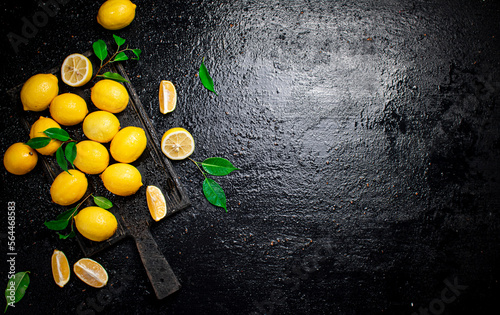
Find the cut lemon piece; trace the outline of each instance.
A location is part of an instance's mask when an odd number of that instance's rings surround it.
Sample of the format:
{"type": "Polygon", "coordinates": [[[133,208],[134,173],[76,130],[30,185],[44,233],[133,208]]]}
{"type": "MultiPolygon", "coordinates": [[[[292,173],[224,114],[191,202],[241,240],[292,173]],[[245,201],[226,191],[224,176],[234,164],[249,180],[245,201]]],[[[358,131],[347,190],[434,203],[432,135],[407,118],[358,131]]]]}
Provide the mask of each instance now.
{"type": "Polygon", "coordinates": [[[171,112],[175,109],[176,105],[177,97],[175,86],[169,81],[164,80],[160,82],[159,94],[160,110],[162,114],[165,114],[171,112]]]}
{"type": "Polygon", "coordinates": [[[169,158],[173,160],[181,160],[186,158],[192,154],[194,150],[195,146],[194,140],[192,136],[188,131],[183,128],[176,127],[170,129],[163,135],[161,143],[161,148],[164,154],[169,158]]]}
{"type": "Polygon", "coordinates": [[[63,252],[56,249],[53,253],[51,260],[52,271],[54,280],[56,284],[62,288],[69,281],[70,277],[70,267],[67,258],[63,252]]]}
{"type": "Polygon", "coordinates": [[[93,73],[92,64],[88,58],[81,54],[74,53],[68,56],[64,61],[61,67],[61,77],[63,82],[68,85],[72,87],[80,87],[89,82],[91,78],[93,73]]]}
{"type": "Polygon", "coordinates": [[[155,186],[148,186],[146,190],[148,208],[149,208],[152,218],[156,221],[158,221],[165,217],[167,210],[165,197],[159,188],[155,186]]]}
{"type": "Polygon", "coordinates": [[[82,258],[74,264],[73,268],[76,275],[84,282],[90,286],[96,288],[100,288],[106,285],[108,281],[108,275],[106,271],[100,264],[93,260],[88,258],[82,258]]]}

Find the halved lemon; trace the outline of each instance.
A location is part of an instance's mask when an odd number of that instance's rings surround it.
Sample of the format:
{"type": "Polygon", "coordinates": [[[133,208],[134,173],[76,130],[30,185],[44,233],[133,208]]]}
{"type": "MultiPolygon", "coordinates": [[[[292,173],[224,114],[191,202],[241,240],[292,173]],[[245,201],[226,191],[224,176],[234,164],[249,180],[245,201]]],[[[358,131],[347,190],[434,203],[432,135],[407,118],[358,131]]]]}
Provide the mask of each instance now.
{"type": "Polygon", "coordinates": [[[180,160],[184,159],[188,157],[193,153],[195,146],[194,140],[191,134],[184,128],[177,127],[169,129],[163,136],[161,143],[161,148],[163,153],[169,158],[173,160],[180,160]]]}
{"type": "Polygon", "coordinates": [[[75,53],[67,56],[63,63],[61,67],[61,77],[63,82],[68,85],[72,87],[80,87],[89,82],[91,78],[93,73],[92,64],[88,58],[81,54],[75,53]]]}
{"type": "Polygon", "coordinates": [[[75,263],[73,267],[75,274],[84,282],[90,286],[96,288],[100,288],[106,285],[108,281],[108,275],[106,271],[100,264],[93,260],[88,258],[82,258],[75,263]]]}
{"type": "Polygon", "coordinates": [[[167,210],[165,197],[159,188],[151,185],[147,187],[146,191],[148,208],[149,208],[152,218],[156,221],[158,221],[165,217],[167,210]]]}
{"type": "Polygon", "coordinates": [[[55,249],[51,258],[51,262],[53,277],[56,284],[62,288],[69,281],[70,277],[70,269],[68,261],[65,255],[62,251],[55,249]]]}
{"type": "Polygon", "coordinates": [[[173,111],[176,107],[177,95],[175,87],[172,82],[166,80],[162,80],[160,84],[159,93],[160,113],[165,114],[173,111]]]}

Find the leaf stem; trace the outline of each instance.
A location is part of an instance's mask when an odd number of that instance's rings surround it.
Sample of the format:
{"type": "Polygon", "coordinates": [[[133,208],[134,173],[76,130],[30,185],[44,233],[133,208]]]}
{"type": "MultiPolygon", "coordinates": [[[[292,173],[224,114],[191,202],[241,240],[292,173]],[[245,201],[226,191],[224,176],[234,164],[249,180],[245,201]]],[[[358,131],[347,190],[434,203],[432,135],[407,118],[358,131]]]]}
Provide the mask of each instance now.
{"type": "Polygon", "coordinates": [[[206,179],[207,178],[205,173],[200,167],[198,163],[198,162],[195,161],[189,157],[187,158],[192,161],[197,167],[203,175],[206,179]]]}

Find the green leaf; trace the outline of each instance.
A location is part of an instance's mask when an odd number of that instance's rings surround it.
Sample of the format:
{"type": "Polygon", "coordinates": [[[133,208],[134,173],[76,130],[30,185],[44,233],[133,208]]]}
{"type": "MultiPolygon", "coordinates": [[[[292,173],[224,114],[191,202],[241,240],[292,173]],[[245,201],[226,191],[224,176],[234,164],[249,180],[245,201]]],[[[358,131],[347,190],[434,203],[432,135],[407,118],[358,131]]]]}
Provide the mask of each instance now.
{"type": "Polygon", "coordinates": [[[42,148],[48,145],[51,141],[51,139],[47,137],[36,137],[31,139],[26,143],[26,144],[31,147],[31,148],[36,149],[42,148]]]}
{"type": "Polygon", "coordinates": [[[61,220],[65,220],[69,221],[73,216],[76,213],[77,207],[74,207],[58,215],[56,218],[57,221],[61,220]]]}
{"type": "Polygon", "coordinates": [[[112,62],[128,60],[129,59],[127,55],[126,56],[125,52],[121,52],[119,53],[118,53],[112,61],[109,62],[112,62]]]}
{"type": "Polygon", "coordinates": [[[99,41],[94,42],[92,46],[95,54],[101,61],[104,61],[106,58],[108,54],[106,43],[102,40],[97,40],[99,41]]]}
{"type": "Polygon", "coordinates": [[[69,135],[65,130],[58,128],[49,128],[44,131],[44,134],[48,136],[50,138],[62,141],[67,141],[71,139],[69,136],[69,135]]]}
{"type": "Polygon", "coordinates": [[[103,78],[114,80],[118,82],[130,82],[124,78],[119,74],[117,73],[107,72],[102,75],[98,75],[101,77],[105,77],[103,78]]]}
{"type": "Polygon", "coordinates": [[[59,235],[59,239],[65,239],[74,237],[76,234],[74,230],[72,230],[69,234],[65,235],[62,234],[58,232],[56,233],[59,235]]]}
{"type": "Polygon", "coordinates": [[[74,142],[69,142],[71,143],[67,143],[65,149],[65,156],[68,161],[72,166],[74,169],[74,165],[73,163],[76,157],[77,153],[76,143],[74,142]]]}
{"type": "Polygon", "coordinates": [[[224,192],[221,186],[211,178],[205,178],[204,182],[203,183],[203,191],[205,196],[210,203],[216,206],[224,208],[227,213],[226,201],[226,197],[224,192]]]}
{"type": "Polygon", "coordinates": [[[10,278],[7,283],[7,287],[5,291],[5,295],[7,303],[4,313],[7,311],[8,306],[13,306],[13,304],[18,302],[24,297],[26,290],[30,284],[29,271],[25,271],[23,272],[19,272],[10,278]]]}
{"type": "Polygon", "coordinates": [[[63,230],[68,226],[69,220],[70,219],[58,219],[60,220],[56,220],[48,221],[44,222],[44,225],[51,230],[57,230],[55,231],[63,230]]]}
{"type": "Polygon", "coordinates": [[[200,66],[199,73],[199,77],[204,87],[210,91],[214,92],[217,96],[217,94],[214,89],[214,85],[213,80],[209,74],[209,73],[204,63],[204,58],[203,58],[200,66]]]}
{"type": "Polygon", "coordinates": [[[118,46],[119,47],[124,44],[126,40],[114,34],[113,33],[113,38],[114,38],[116,43],[118,46]]]}
{"type": "Polygon", "coordinates": [[[106,197],[99,196],[95,197],[94,195],[94,203],[98,206],[104,209],[109,209],[114,206],[113,205],[112,202],[105,198],[106,197]]]}
{"type": "Polygon", "coordinates": [[[56,160],[59,166],[65,171],[69,173],[68,171],[67,160],[66,160],[62,144],[57,150],[56,153],[56,160]]]}
{"type": "Polygon", "coordinates": [[[216,176],[222,176],[227,175],[233,171],[239,169],[235,167],[234,167],[231,162],[226,159],[217,157],[211,157],[213,158],[208,158],[201,163],[203,168],[208,174],[216,176]]]}
{"type": "Polygon", "coordinates": [[[132,49],[132,52],[136,55],[136,59],[135,57],[131,58],[134,60],[138,60],[140,59],[140,55],[142,51],[141,49],[132,49]]]}

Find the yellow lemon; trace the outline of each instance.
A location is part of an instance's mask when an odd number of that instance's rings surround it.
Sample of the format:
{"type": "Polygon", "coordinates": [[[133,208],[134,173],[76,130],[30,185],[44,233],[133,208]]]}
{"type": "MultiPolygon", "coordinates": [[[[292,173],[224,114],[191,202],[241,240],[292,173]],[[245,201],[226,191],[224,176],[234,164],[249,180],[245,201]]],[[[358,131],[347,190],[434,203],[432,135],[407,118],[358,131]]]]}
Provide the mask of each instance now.
{"type": "Polygon", "coordinates": [[[100,264],[93,260],[88,258],[82,258],[75,263],[73,267],[74,272],[78,278],[90,286],[96,288],[100,288],[106,285],[109,279],[108,275],[106,271],[100,264]]]}
{"type": "Polygon", "coordinates": [[[120,128],[120,123],[117,117],[113,114],[109,112],[105,111],[97,111],[91,113],[85,118],[82,126],[85,136],[90,139],[101,143],[105,143],[110,142],[119,130],[120,128]]]}
{"type": "Polygon", "coordinates": [[[136,5],[128,0],[108,0],[102,4],[98,12],[97,21],[100,25],[109,30],[116,30],[121,29],[129,25],[133,21],[135,14],[136,5]]]}
{"type": "Polygon", "coordinates": [[[103,172],[107,167],[109,163],[109,154],[106,148],[101,144],[97,142],[89,140],[85,140],[76,144],[77,155],[73,163],[79,170],[85,173],[90,174],[99,174],[103,172]]]}
{"type": "Polygon", "coordinates": [[[87,104],[83,98],[76,94],[70,93],[65,93],[57,96],[53,99],[50,105],[50,113],[53,119],[62,125],[69,126],[75,125],[83,121],[88,112],[87,104]]]}
{"type": "Polygon", "coordinates": [[[84,195],[88,187],[88,183],[87,179],[83,173],[77,170],[69,170],[68,172],[64,171],[59,174],[55,179],[51,186],[50,191],[51,196],[54,203],[65,206],[70,205],[76,202],[81,199],[84,195]]]}
{"type": "MultiPolygon", "coordinates": [[[[61,128],[57,122],[50,118],[43,117],[41,116],[32,126],[30,130],[30,139],[37,137],[48,137],[43,133],[46,129],[53,128],[61,128]]],[[[45,155],[51,155],[56,152],[62,143],[62,142],[58,140],[52,139],[48,145],[42,148],[36,149],[40,154],[45,155]]]]}
{"type": "Polygon", "coordinates": [[[127,107],[129,100],[129,96],[127,91],[125,87],[121,84],[117,82],[112,80],[105,79],[96,83],[91,89],[91,99],[95,106],[100,109],[113,113],[118,113],[122,111],[127,107]]]}
{"type": "Polygon", "coordinates": [[[52,74],[36,74],[28,79],[24,84],[21,91],[21,101],[23,105],[23,109],[26,111],[42,111],[46,109],[59,92],[58,81],[57,77],[52,74]]]}
{"type": "Polygon", "coordinates": [[[83,55],[75,53],[77,54],[72,54],[65,58],[61,67],[61,77],[63,82],[68,85],[72,87],[79,87],[84,85],[89,82],[92,77],[93,71],[92,64],[88,58],[83,55]]]}
{"type": "Polygon", "coordinates": [[[173,160],[181,160],[186,158],[191,155],[194,151],[195,146],[194,139],[190,133],[186,129],[177,127],[169,129],[163,136],[161,143],[161,148],[163,153],[169,158],[173,160]]]}
{"type": "Polygon", "coordinates": [[[130,163],[138,159],[142,154],[146,147],[147,143],[147,138],[143,129],[138,127],[129,126],[124,128],[117,133],[111,142],[110,147],[110,151],[112,156],[116,161],[124,163],[130,163]]]}
{"type": "Polygon", "coordinates": [[[133,166],[129,164],[121,163],[117,163],[107,167],[106,169],[100,176],[106,189],[115,194],[121,196],[128,196],[133,194],[137,192],[142,185],[142,177],[139,171],[133,166]]]}
{"type": "Polygon", "coordinates": [[[9,172],[16,175],[22,175],[26,174],[32,170],[36,165],[38,160],[38,156],[35,150],[23,143],[14,143],[5,151],[3,162],[6,169],[9,172]]]}
{"type": "Polygon", "coordinates": [[[74,218],[76,227],[80,234],[81,234],[88,239],[99,242],[109,239],[115,232],[117,228],[117,221],[114,215],[110,212],[102,208],[95,206],[83,208],[74,218]]]}

